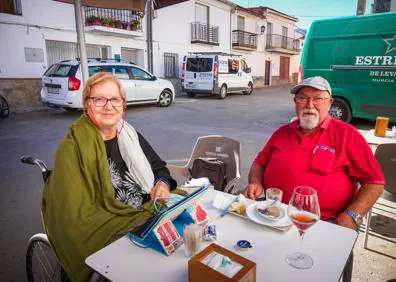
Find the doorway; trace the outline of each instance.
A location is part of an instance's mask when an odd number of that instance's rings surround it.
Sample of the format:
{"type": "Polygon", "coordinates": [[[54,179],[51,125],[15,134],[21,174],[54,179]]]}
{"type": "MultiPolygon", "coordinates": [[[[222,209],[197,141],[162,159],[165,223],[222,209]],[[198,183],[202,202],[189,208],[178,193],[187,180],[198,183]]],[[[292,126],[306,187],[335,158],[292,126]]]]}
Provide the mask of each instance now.
{"type": "Polygon", "coordinates": [[[289,82],[289,76],[290,62],[290,57],[280,56],[280,80],[282,80],[288,82],[289,82]]]}
{"type": "Polygon", "coordinates": [[[265,60],[265,85],[270,85],[270,77],[271,69],[270,71],[271,65],[271,61],[267,60],[265,60]]]}

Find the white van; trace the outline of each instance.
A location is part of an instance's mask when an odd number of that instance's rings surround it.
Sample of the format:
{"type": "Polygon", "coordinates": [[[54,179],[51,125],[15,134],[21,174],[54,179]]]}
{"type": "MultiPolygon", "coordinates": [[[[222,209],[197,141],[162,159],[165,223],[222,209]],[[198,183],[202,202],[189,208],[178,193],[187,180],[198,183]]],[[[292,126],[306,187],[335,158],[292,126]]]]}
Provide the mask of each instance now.
{"type": "Polygon", "coordinates": [[[182,87],[189,97],[193,97],[198,93],[205,93],[216,94],[220,99],[224,99],[228,93],[241,92],[246,95],[250,95],[253,90],[253,81],[250,69],[243,58],[241,56],[223,53],[189,53],[188,55],[184,56],[182,68],[182,87]]]}

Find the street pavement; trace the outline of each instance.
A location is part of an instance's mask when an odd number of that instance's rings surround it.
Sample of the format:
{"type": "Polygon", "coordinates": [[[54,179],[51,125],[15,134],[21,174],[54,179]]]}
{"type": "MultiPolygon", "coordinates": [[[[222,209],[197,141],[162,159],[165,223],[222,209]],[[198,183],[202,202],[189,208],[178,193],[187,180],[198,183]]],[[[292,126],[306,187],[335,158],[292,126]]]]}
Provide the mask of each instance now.
{"type": "MultiPolygon", "coordinates": [[[[169,108],[160,108],[156,106],[138,106],[128,107],[126,118],[140,132],[145,136],[163,159],[173,164],[182,164],[187,161],[197,137],[204,135],[219,134],[239,140],[242,145],[240,191],[247,185],[247,175],[252,161],[275,129],[288,122],[295,115],[289,85],[255,90],[251,96],[237,95],[229,95],[225,100],[203,95],[195,98],[179,97],[169,108]]],[[[24,261],[27,243],[30,236],[43,230],[41,226],[40,207],[42,184],[40,173],[37,168],[21,164],[18,159],[23,155],[30,155],[44,160],[51,168],[58,143],[64,135],[71,123],[77,119],[81,112],[67,112],[61,109],[38,108],[32,111],[10,115],[8,119],[0,120],[0,216],[1,231],[0,236],[0,281],[25,281],[24,261]]],[[[380,210],[375,210],[380,213],[373,216],[373,232],[369,240],[370,251],[362,248],[362,232],[355,246],[355,264],[353,274],[353,281],[387,281],[396,278],[396,206],[393,204],[380,210]]],[[[362,132],[374,127],[374,122],[363,120],[353,120],[353,124],[362,132]]],[[[178,176],[177,180],[185,181],[178,176]]]]}

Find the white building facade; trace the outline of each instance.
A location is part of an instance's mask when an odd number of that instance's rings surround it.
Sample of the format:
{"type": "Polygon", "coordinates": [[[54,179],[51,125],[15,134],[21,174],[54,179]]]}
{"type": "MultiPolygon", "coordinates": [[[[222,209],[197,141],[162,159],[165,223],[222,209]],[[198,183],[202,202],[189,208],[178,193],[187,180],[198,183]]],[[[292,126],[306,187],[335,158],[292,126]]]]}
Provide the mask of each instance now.
{"type": "MultiPolygon", "coordinates": [[[[170,80],[177,86],[180,81],[183,57],[190,52],[219,52],[243,55],[251,68],[254,79],[255,87],[292,82],[298,69],[300,57],[300,49],[294,49],[294,30],[295,18],[265,7],[246,9],[225,0],[157,0],[152,20],[153,56],[153,74],[170,80]]],[[[0,36],[2,43],[0,49],[0,94],[6,98],[13,109],[40,105],[41,76],[50,65],[56,62],[78,58],[77,38],[74,9],[73,5],[50,0],[5,0],[0,7],[0,36]]],[[[136,11],[102,9],[91,7],[83,7],[83,16],[87,54],[89,58],[111,58],[134,63],[148,70],[148,54],[146,30],[148,16],[136,11]]]]}
{"type": "Polygon", "coordinates": [[[154,73],[162,77],[172,79],[175,83],[181,76],[181,67],[184,56],[191,52],[219,52],[230,53],[230,46],[231,42],[230,33],[230,18],[232,7],[228,4],[215,0],[203,0],[199,1],[192,0],[188,1],[175,1],[172,3],[163,3],[158,0],[153,21],[153,37],[154,73]],[[169,5],[161,8],[161,4],[169,5]]]}
{"type": "Polygon", "coordinates": [[[252,71],[255,87],[293,82],[297,80],[301,50],[301,40],[297,39],[294,31],[297,19],[269,8],[263,7],[246,9],[227,1],[219,0],[191,0],[187,1],[169,0],[158,0],[153,22],[154,60],[157,64],[154,68],[155,74],[169,78],[181,78],[181,66],[184,56],[190,52],[220,52],[241,55],[245,58],[252,71]]]}
{"type": "MultiPolygon", "coordinates": [[[[0,94],[6,98],[13,110],[41,104],[39,92],[41,87],[41,76],[50,65],[56,62],[78,58],[77,35],[76,31],[74,5],[50,0],[12,0],[4,3],[11,5],[3,5],[0,14],[0,36],[2,44],[0,50],[0,94]]],[[[145,33],[145,19],[137,11],[103,9],[91,7],[83,7],[83,15],[87,53],[89,58],[122,58],[128,62],[132,61],[140,66],[147,67],[147,43],[145,33]],[[92,22],[96,19],[96,23],[92,22]]]]}

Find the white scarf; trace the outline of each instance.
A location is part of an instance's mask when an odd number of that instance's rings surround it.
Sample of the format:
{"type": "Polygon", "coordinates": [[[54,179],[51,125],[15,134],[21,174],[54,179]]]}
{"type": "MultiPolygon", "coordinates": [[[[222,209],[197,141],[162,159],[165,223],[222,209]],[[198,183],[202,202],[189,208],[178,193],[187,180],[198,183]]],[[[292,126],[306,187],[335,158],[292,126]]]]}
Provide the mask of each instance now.
{"type": "Polygon", "coordinates": [[[118,130],[119,134],[118,139],[118,144],[121,155],[127,167],[133,178],[142,188],[145,192],[150,193],[153,187],[154,183],[154,175],[152,171],[151,166],[144,153],[140,145],[138,135],[136,131],[128,122],[124,121],[124,125],[122,128],[122,121],[120,121],[118,125],[118,130]]]}

